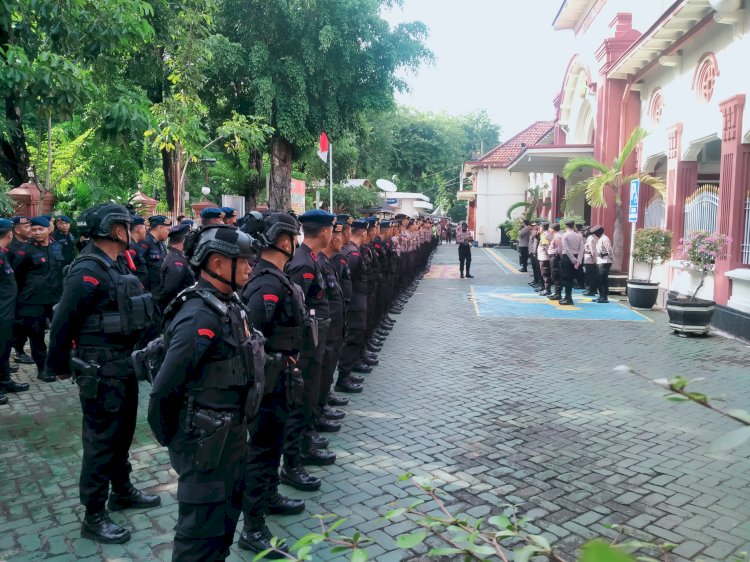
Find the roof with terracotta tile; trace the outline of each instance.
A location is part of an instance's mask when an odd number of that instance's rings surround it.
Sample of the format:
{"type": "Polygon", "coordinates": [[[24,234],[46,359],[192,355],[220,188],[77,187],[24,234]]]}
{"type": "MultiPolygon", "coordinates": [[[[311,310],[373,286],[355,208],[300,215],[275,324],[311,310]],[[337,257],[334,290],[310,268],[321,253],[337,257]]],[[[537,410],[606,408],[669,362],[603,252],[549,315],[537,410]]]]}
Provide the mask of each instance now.
{"type": "Polygon", "coordinates": [[[555,121],[538,121],[533,124],[507,141],[492,149],[476,161],[467,163],[478,166],[487,165],[499,167],[506,167],[518,158],[525,148],[536,145],[551,133],[555,125],[555,121]]]}

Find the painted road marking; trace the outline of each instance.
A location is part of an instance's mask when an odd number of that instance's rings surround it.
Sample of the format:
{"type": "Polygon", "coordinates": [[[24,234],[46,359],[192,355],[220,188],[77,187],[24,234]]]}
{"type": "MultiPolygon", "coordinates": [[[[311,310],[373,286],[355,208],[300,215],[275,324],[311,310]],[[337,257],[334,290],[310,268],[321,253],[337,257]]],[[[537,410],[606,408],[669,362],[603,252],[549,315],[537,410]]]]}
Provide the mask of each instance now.
{"type": "Polygon", "coordinates": [[[491,249],[492,254],[498,258],[501,263],[505,266],[510,273],[521,275],[524,274],[516,266],[509,261],[496,250],[495,249],[491,249]]]}
{"type": "Polygon", "coordinates": [[[594,303],[591,297],[583,297],[574,292],[574,306],[560,306],[557,301],[553,301],[530,290],[519,287],[473,285],[471,299],[477,316],[484,317],[559,319],[586,320],[633,321],[641,322],[652,320],[614,300],[607,304],[594,303]]]}

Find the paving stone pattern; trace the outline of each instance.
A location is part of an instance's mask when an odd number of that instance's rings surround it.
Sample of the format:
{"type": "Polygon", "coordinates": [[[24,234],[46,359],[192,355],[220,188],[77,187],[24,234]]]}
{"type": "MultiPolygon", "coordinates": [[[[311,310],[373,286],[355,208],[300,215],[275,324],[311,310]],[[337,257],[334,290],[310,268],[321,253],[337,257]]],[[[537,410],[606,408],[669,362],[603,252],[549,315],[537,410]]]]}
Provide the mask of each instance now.
{"type": "MultiPolygon", "coordinates": [[[[632,322],[476,317],[469,284],[525,287],[527,276],[513,274],[482,250],[474,249],[473,281],[444,274],[424,280],[399,319],[381,354],[381,365],[366,379],[366,392],[352,399],[342,433],[332,435],[332,447],[338,454],[337,465],[312,470],[325,481],[319,493],[284,492],[307,500],[308,514],[271,520],[270,529],[281,536],[299,537],[319,525],[309,514],[335,513],[347,518],[346,529],[358,529],[378,542],[369,549],[372,559],[388,562],[415,558],[395,548],[394,538],[414,528],[409,523],[384,521],[378,517],[407,499],[412,489],[395,479],[408,470],[431,476],[450,494],[452,507],[476,517],[500,512],[503,504],[516,504],[533,519],[530,530],[542,532],[573,561],[577,547],[590,537],[610,535],[605,523],[624,523],[630,536],[679,543],[672,560],[729,560],[733,553],[750,549],[750,445],[722,456],[709,452],[709,443],[738,424],[694,404],[674,404],[663,399],[665,392],[647,379],[677,375],[706,378],[694,388],[726,399],[721,408],[750,407],[750,348],[740,343],[716,337],[681,339],[670,334],[664,313],[646,313],[655,322],[632,322]],[[612,371],[624,364],[646,377],[612,371]]],[[[177,507],[175,478],[165,449],[154,443],[145,421],[148,386],[142,386],[138,427],[132,453],[136,484],[160,495],[164,504],[156,510],[118,512],[112,518],[134,530],[132,540],[126,545],[101,546],[79,537],[78,477],[80,457],[80,409],[75,387],[67,383],[40,384],[25,367],[18,379],[32,383],[30,392],[10,396],[11,404],[0,409],[0,560],[169,560],[177,507]]],[[[457,264],[456,245],[441,246],[433,261],[437,266],[457,264]]],[[[251,555],[234,549],[231,560],[252,560],[251,555]]],[[[345,560],[320,550],[315,560],[345,560]]],[[[500,251],[507,261],[515,261],[514,252],[500,251]]]]}

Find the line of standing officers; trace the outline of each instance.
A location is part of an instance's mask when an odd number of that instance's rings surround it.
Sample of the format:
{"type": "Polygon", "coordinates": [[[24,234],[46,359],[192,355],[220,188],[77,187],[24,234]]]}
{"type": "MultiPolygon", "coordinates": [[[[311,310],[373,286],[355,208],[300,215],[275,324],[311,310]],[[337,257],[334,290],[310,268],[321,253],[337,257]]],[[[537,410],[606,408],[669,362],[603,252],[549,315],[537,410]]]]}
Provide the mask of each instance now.
{"type": "Polygon", "coordinates": [[[90,241],[65,273],[59,301],[52,316],[49,351],[43,371],[58,380],[72,377],[78,387],[83,416],[80,497],[86,511],[80,535],[104,543],[124,543],[131,533],[109,517],[109,511],[159,506],[160,498],[137,489],[132,483],[129,450],[134,433],[140,376],[153,377],[147,419],[158,442],[168,447],[171,463],[178,475],[178,516],[172,560],[224,560],[228,555],[240,513],[245,513],[239,547],[259,553],[270,548],[272,538],[264,520],[268,514],[288,515],[303,512],[305,502],[280,495],[280,482],[301,490],[318,490],[322,480],[306,471],[306,465],[328,465],[337,459],[322,433],[339,431],[348,399],[340,395],[363,392],[365,374],[378,364],[377,353],[424,272],[435,244],[429,221],[398,216],[392,221],[361,219],[314,210],[297,217],[281,212],[247,214],[241,227],[217,223],[194,230],[188,225],[171,225],[166,217],[151,217],[147,233],[144,222],[112,202],[85,211],[78,221],[79,232],[90,241]],[[299,245],[300,223],[304,239],[299,245]]]}

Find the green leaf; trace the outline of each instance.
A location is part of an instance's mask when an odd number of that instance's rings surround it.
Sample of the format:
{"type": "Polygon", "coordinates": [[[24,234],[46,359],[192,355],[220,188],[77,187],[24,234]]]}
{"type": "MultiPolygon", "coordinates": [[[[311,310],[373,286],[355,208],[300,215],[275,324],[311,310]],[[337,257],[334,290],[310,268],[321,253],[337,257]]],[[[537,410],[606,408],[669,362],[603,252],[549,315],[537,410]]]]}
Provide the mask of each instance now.
{"type": "Polygon", "coordinates": [[[528,538],[534,543],[542,548],[546,550],[551,550],[551,546],[548,540],[544,536],[540,535],[529,535],[528,538]]]}
{"type": "Polygon", "coordinates": [[[404,508],[399,508],[392,510],[387,513],[382,518],[388,520],[393,519],[402,516],[407,510],[404,508]]]}
{"type": "Polygon", "coordinates": [[[702,393],[692,392],[687,392],[686,394],[688,398],[700,404],[707,405],[708,403],[708,396],[702,393]]]}
{"type": "Polygon", "coordinates": [[[582,549],[582,554],[578,562],[633,562],[633,558],[627,554],[619,550],[613,546],[601,540],[597,539],[585,544],[582,549]]]}
{"type": "Polygon", "coordinates": [[[512,524],[510,520],[507,516],[502,515],[500,516],[494,516],[489,518],[488,523],[498,528],[503,529],[508,529],[512,528],[512,524]]]}
{"type": "Polygon", "coordinates": [[[426,539],[427,533],[419,531],[415,533],[399,536],[396,541],[397,548],[406,549],[410,549],[420,544],[426,539]]]}
{"type": "Polygon", "coordinates": [[[721,452],[737,448],[750,438],[750,426],[744,426],[723,435],[713,442],[711,449],[714,452],[721,452]]]}
{"type": "Polygon", "coordinates": [[[368,554],[365,550],[361,549],[356,549],[352,551],[351,562],[366,562],[368,559],[368,554]]]}
{"type": "Polygon", "coordinates": [[[674,402],[681,403],[688,402],[691,400],[690,399],[684,396],[680,395],[667,395],[667,400],[674,402]]]}
{"type": "Polygon", "coordinates": [[[473,554],[480,556],[486,556],[496,554],[496,550],[488,545],[469,545],[466,550],[467,550],[473,554]]]}
{"type": "Polygon", "coordinates": [[[461,549],[450,547],[443,547],[439,548],[434,548],[430,550],[427,554],[428,557],[447,556],[464,553],[465,551],[461,549]]]}
{"type": "Polygon", "coordinates": [[[532,545],[527,545],[523,547],[518,548],[513,551],[514,558],[514,562],[528,562],[531,558],[533,556],[541,550],[539,548],[532,545]]]}
{"type": "Polygon", "coordinates": [[[727,411],[728,415],[746,424],[750,425],[750,413],[744,410],[740,409],[734,409],[727,411]]]}

